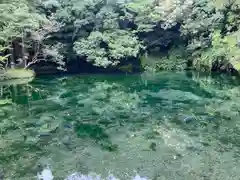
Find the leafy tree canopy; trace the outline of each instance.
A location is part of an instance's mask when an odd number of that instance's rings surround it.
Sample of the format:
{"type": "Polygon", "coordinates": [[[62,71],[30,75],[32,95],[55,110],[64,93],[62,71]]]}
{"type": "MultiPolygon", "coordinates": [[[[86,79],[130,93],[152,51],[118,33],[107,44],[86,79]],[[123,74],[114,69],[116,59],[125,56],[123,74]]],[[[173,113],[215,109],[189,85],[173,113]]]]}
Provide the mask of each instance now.
{"type": "MultiPolygon", "coordinates": [[[[13,0],[8,1],[2,0],[0,4],[0,41],[6,42],[13,37],[17,37],[21,36],[22,30],[27,28],[41,36],[41,45],[42,53],[46,53],[53,49],[49,54],[56,55],[55,62],[63,58],[70,61],[75,57],[80,62],[86,61],[96,66],[105,68],[114,66],[119,67],[121,63],[130,62],[137,59],[140,61],[141,56],[155,51],[166,56],[157,60],[159,64],[163,63],[161,70],[167,64],[171,65],[170,69],[174,67],[181,69],[179,65],[183,63],[182,67],[186,67],[190,65],[194,68],[206,66],[211,69],[216,62],[222,62],[223,58],[225,63],[238,62],[238,54],[240,43],[239,37],[240,21],[240,6],[239,1],[235,0],[80,0],[40,0],[36,1],[26,0],[17,1],[13,0]],[[181,56],[188,59],[185,60],[173,57],[177,47],[181,47],[181,56]],[[176,62],[176,66],[172,66],[172,63],[165,63],[169,60],[176,62]],[[220,52],[224,50],[224,59],[220,52]],[[62,52],[60,57],[57,52],[62,52]],[[222,48],[227,46],[232,48],[222,48]]],[[[60,64],[64,64],[61,60],[60,64]]]]}
{"type": "Polygon", "coordinates": [[[33,9],[29,7],[29,4],[27,0],[4,0],[0,1],[0,39],[1,43],[3,43],[13,39],[17,37],[21,37],[22,35],[23,30],[28,29],[37,30],[35,29],[41,28],[39,27],[47,21],[47,19],[46,18],[35,11],[33,11],[33,9]]]}

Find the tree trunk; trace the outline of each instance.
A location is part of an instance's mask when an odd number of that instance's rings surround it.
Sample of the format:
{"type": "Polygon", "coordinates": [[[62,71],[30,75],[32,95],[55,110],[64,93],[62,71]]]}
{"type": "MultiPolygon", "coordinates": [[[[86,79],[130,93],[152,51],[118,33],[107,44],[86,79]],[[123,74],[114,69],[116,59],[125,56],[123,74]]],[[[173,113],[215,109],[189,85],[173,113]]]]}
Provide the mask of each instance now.
{"type": "Polygon", "coordinates": [[[10,68],[15,68],[15,64],[14,55],[13,44],[11,41],[10,52],[10,68]]]}

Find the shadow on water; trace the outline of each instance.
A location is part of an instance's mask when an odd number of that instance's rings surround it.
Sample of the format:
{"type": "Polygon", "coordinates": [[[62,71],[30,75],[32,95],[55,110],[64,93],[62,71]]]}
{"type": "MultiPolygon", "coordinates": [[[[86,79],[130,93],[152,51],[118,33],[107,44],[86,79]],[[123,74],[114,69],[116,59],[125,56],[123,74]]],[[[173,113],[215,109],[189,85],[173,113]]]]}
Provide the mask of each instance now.
{"type": "Polygon", "coordinates": [[[128,76],[122,75],[90,75],[51,77],[46,76],[24,84],[1,84],[0,119],[0,179],[34,179],[37,174],[50,171],[43,171],[46,165],[50,165],[54,179],[63,179],[69,177],[73,174],[80,179],[92,179],[87,174],[94,172],[106,178],[111,174],[120,179],[131,179],[138,173],[143,177],[150,179],[176,179],[180,180],[193,179],[205,179],[209,177],[221,177],[225,179],[237,179],[240,175],[236,168],[239,168],[240,128],[239,116],[240,110],[240,92],[238,80],[224,76],[211,77],[194,73],[175,73],[164,72],[156,74],[146,74],[128,76]]]}

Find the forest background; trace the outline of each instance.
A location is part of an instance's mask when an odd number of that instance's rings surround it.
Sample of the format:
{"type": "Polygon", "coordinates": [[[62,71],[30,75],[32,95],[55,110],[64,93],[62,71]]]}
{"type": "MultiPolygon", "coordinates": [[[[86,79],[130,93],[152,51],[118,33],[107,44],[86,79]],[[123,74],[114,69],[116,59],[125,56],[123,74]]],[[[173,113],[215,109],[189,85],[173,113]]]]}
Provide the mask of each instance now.
{"type": "Polygon", "coordinates": [[[17,77],[30,72],[22,70],[32,69],[38,74],[49,74],[63,72],[75,73],[112,72],[138,72],[146,70],[156,71],[163,70],[181,70],[192,69],[202,71],[215,71],[239,73],[240,67],[240,0],[234,0],[112,0],[0,0],[0,52],[1,74],[8,75],[8,78],[17,77]]]}

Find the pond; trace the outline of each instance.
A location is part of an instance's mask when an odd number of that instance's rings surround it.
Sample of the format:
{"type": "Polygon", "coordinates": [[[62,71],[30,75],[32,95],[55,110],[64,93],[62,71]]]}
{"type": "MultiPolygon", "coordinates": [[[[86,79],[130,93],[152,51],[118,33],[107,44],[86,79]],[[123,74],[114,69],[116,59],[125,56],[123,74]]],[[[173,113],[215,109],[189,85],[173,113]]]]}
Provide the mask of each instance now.
{"type": "Polygon", "coordinates": [[[240,174],[240,121],[239,117],[240,109],[240,88],[238,80],[220,75],[216,77],[205,76],[194,73],[161,72],[137,75],[83,75],[59,77],[44,77],[36,79],[29,84],[7,85],[1,85],[0,122],[0,179],[13,180],[24,180],[41,179],[41,175],[44,180],[81,179],[108,179],[130,180],[134,179],[171,180],[210,180],[223,179],[239,180],[240,174]]]}

